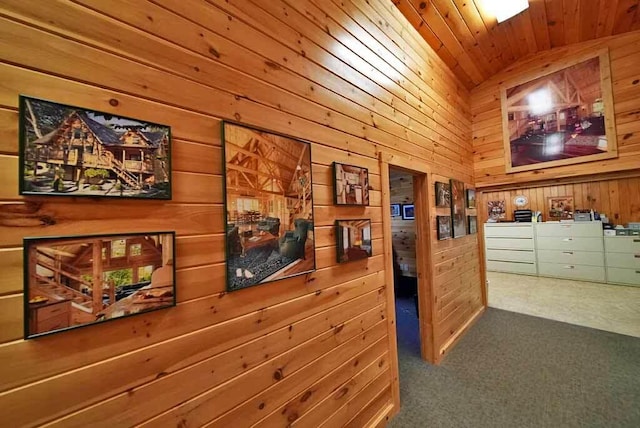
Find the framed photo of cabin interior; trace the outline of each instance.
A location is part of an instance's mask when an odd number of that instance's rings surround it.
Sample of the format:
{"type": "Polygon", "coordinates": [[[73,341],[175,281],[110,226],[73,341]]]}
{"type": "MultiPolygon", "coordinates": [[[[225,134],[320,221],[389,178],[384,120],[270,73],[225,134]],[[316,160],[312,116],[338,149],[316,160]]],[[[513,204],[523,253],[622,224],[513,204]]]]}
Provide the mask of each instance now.
{"type": "Polygon", "coordinates": [[[313,195],[312,188],[311,144],[302,140],[260,129],[230,122],[223,122],[222,129],[225,187],[226,237],[226,284],[228,292],[238,290],[312,272],[315,268],[313,195]]]}
{"type": "Polygon", "coordinates": [[[25,339],[174,306],[176,302],[175,267],[175,232],[139,233],[33,238],[24,238],[24,321],[25,339]]]}
{"type": "Polygon", "coordinates": [[[372,256],[372,246],[371,223],[371,219],[356,219],[354,220],[336,220],[337,262],[342,263],[364,259],[372,256]]]}
{"type": "Polygon", "coordinates": [[[168,126],[150,122],[24,96],[19,97],[19,190],[21,195],[108,197],[171,200],[171,132],[168,126]]]}
{"type": "Polygon", "coordinates": [[[450,180],[451,196],[451,208],[452,230],[452,237],[457,238],[466,235],[467,225],[466,226],[465,197],[465,187],[463,182],[453,179],[450,180]]]}
{"type": "Polygon", "coordinates": [[[334,203],[337,205],[346,205],[369,206],[369,184],[368,169],[366,168],[334,162],[333,167],[334,177],[333,175],[334,187],[334,203]]]}
{"type": "Polygon", "coordinates": [[[543,74],[507,84],[501,91],[502,119],[506,172],[510,173],[600,160],[617,157],[617,148],[609,58],[607,49],[594,54],[585,55],[570,64],[546,68],[543,74]]]}

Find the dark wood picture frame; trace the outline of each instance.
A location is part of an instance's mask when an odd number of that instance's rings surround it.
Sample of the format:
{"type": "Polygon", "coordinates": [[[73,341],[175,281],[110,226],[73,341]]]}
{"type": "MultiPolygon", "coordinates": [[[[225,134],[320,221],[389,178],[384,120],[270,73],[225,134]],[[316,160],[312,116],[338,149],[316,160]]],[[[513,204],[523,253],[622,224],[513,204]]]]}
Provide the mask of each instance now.
{"type": "Polygon", "coordinates": [[[438,208],[449,208],[451,205],[451,190],[450,183],[435,182],[435,197],[436,201],[435,206],[438,208]]]}
{"type": "Polygon", "coordinates": [[[476,193],[475,189],[471,188],[467,188],[466,191],[466,207],[470,209],[475,209],[476,207],[476,193]]]}
{"type": "Polygon", "coordinates": [[[334,198],[334,204],[344,206],[369,206],[370,200],[368,168],[345,164],[337,162],[333,162],[333,176],[334,198]]]}
{"type": "Polygon", "coordinates": [[[476,234],[477,232],[477,216],[467,216],[468,232],[468,234],[476,234]]]}
{"type": "Polygon", "coordinates": [[[311,142],[255,127],[224,120],[222,126],[224,187],[226,268],[226,291],[233,291],[307,274],[316,270],[311,154],[311,142]],[[238,164],[246,157],[252,158],[249,163],[238,164]]]}
{"type": "Polygon", "coordinates": [[[175,232],[171,231],[41,237],[24,237],[24,337],[28,339],[176,306],[175,232]]]}
{"type": "Polygon", "coordinates": [[[436,216],[437,232],[437,239],[441,240],[452,239],[452,220],[451,216],[436,216]]]}
{"type": "Polygon", "coordinates": [[[465,187],[463,182],[453,179],[450,180],[451,192],[451,209],[452,231],[452,237],[457,238],[466,235],[466,228],[465,195],[465,187]]]}
{"type": "Polygon", "coordinates": [[[337,263],[343,263],[365,259],[372,256],[372,242],[371,219],[345,219],[335,221],[336,235],[336,247],[337,263]],[[350,230],[355,230],[355,233],[351,233],[350,230]]]}
{"type": "Polygon", "coordinates": [[[414,220],[415,218],[415,208],[414,204],[403,204],[402,207],[402,219],[405,220],[414,220]]]}
{"type": "Polygon", "coordinates": [[[136,199],[170,200],[172,196],[171,139],[171,130],[169,126],[113,114],[20,95],[19,100],[19,194],[24,195],[136,199]]]}
{"type": "Polygon", "coordinates": [[[574,196],[558,196],[554,197],[548,197],[548,218],[550,221],[559,220],[564,220],[573,219],[575,210],[574,200],[574,196]]]}

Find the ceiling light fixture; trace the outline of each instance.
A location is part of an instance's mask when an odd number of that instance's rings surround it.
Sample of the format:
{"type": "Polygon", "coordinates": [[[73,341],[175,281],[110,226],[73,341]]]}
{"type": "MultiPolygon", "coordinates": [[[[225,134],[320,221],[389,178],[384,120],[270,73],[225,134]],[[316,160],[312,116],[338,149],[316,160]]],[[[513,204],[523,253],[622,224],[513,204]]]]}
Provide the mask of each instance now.
{"type": "Polygon", "coordinates": [[[495,16],[498,23],[500,23],[516,15],[525,10],[529,7],[529,0],[481,0],[482,4],[487,12],[495,16]]]}

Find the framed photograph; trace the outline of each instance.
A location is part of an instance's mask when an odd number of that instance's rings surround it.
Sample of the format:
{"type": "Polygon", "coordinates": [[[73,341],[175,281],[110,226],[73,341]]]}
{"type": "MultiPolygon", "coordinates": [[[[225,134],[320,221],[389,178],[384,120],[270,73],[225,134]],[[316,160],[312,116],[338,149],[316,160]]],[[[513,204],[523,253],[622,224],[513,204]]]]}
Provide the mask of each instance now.
{"type": "Polygon", "coordinates": [[[466,189],[466,207],[471,209],[475,209],[476,207],[476,198],[475,189],[466,189]]]}
{"type": "Polygon", "coordinates": [[[452,179],[450,180],[451,196],[451,206],[452,228],[452,237],[457,238],[466,235],[466,228],[465,195],[464,182],[452,179]]]}
{"type": "Polygon", "coordinates": [[[435,182],[436,207],[444,207],[449,208],[451,203],[451,192],[449,183],[435,182]]]}
{"type": "Polygon", "coordinates": [[[355,220],[336,220],[336,229],[337,259],[338,263],[343,263],[367,258],[372,256],[371,219],[357,219],[355,220]]]}
{"type": "Polygon", "coordinates": [[[600,160],[617,157],[617,148],[608,50],[604,50],[590,57],[585,57],[571,64],[546,68],[544,74],[530,80],[517,82],[514,86],[503,88],[501,95],[506,172],[510,173],[600,160]]]}
{"type": "Polygon", "coordinates": [[[399,217],[401,214],[401,204],[395,203],[397,204],[391,204],[391,216],[394,217],[399,217]]]}
{"type": "Polygon", "coordinates": [[[488,214],[489,218],[495,220],[503,219],[506,217],[505,200],[499,201],[487,201],[488,210],[488,214]]]}
{"type": "Polygon", "coordinates": [[[468,222],[468,233],[471,234],[476,234],[477,232],[477,216],[467,216],[468,222]]]}
{"type": "Polygon", "coordinates": [[[228,292],[308,273],[315,270],[313,198],[312,192],[311,145],[305,141],[263,130],[229,122],[222,122],[222,136],[224,157],[226,230],[226,283],[228,292]]]}
{"type": "Polygon", "coordinates": [[[405,220],[411,220],[415,219],[415,213],[414,204],[403,204],[402,207],[402,218],[405,220]]]}
{"type": "Polygon", "coordinates": [[[557,197],[552,197],[548,198],[549,214],[549,220],[559,220],[572,219],[573,217],[575,207],[574,204],[574,200],[572,196],[561,196],[557,197]]]}
{"type": "Polygon", "coordinates": [[[20,95],[19,154],[19,190],[21,195],[110,197],[153,199],[171,199],[171,133],[168,126],[33,98],[20,95]]]}
{"type": "Polygon", "coordinates": [[[337,205],[346,205],[369,206],[369,184],[368,169],[366,168],[333,162],[334,178],[334,203],[337,205]]]}
{"type": "Polygon", "coordinates": [[[438,240],[450,239],[452,235],[451,234],[452,229],[451,216],[437,216],[437,236],[438,240]]]}
{"type": "Polygon", "coordinates": [[[24,301],[25,339],[173,306],[176,304],[175,267],[175,232],[151,232],[143,233],[35,238],[24,238],[24,301]]]}

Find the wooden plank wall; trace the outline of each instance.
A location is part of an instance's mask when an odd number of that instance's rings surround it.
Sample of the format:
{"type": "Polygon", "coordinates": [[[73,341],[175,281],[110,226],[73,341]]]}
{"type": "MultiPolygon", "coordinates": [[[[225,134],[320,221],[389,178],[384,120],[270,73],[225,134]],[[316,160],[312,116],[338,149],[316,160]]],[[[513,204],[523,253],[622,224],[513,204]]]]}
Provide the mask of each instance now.
{"type": "MultiPolygon", "coordinates": [[[[397,377],[388,334],[382,227],[379,156],[381,152],[412,162],[427,163],[433,172],[473,183],[469,94],[388,0],[254,0],[153,0],[84,0],[70,1],[4,0],[0,6],[0,202],[0,418],[5,426],[31,426],[47,423],[57,426],[226,426],[314,426],[365,425],[378,422],[392,408],[392,379],[397,377]],[[220,120],[226,118],[312,140],[317,271],[312,274],[232,293],[224,293],[224,219],[222,203],[220,120]],[[177,307],[27,341],[22,340],[22,237],[148,231],[174,229],[177,233],[177,307]],[[23,197],[18,196],[18,97],[20,93],[172,126],[173,138],[174,195],[172,201],[132,201],[23,197]],[[369,167],[372,188],[370,208],[333,207],[330,163],[337,161],[369,167]],[[372,218],[374,255],[370,259],[337,266],[332,222],[337,218],[372,218]]],[[[436,349],[443,354],[483,308],[476,297],[480,292],[476,239],[466,239],[434,244],[434,293],[447,316],[435,316],[436,349]],[[459,264],[475,274],[459,276],[459,264]]]]}
{"type": "Polygon", "coordinates": [[[520,185],[538,181],[564,179],[625,171],[638,171],[640,164],[640,70],[640,30],[625,34],[568,46],[541,53],[513,65],[489,79],[472,91],[471,98],[473,124],[474,170],[476,186],[482,188],[501,186],[507,187],[516,184],[520,185]],[[549,63],[568,63],[578,57],[601,48],[609,48],[619,157],[614,159],[509,174],[505,173],[504,149],[502,135],[502,126],[500,110],[500,88],[513,86],[513,82],[522,79],[528,80],[543,73],[549,63]]]}
{"type": "MultiPolygon", "coordinates": [[[[391,223],[393,248],[396,252],[398,256],[398,262],[402,271],[402,276],[413,277],[417,277],[416,266],[416,229],[415,220],[405,220],[401,215],[397,217],[392,217],[391,223]]],[[[412,175],[401,171],[392,170],[390,174],[390,197],[391,203],[406,204],[414,204],[414,199],[413,179],[412,175]]]]}
{"type": "Polygon", "coordinates": [[[482,192],[478,213],[480,221],[485,222],[488,218],[487,202],[494,200],[504,200],[507,214],[507,220],[513,220],[513,212],[516,208],[512,200],[518,195],[525,195],[529,202],[523,209],[529,209],[543,212],[544,220],[548,220],[548,198],[556,196],[573,196],[576,209],[593,209],[598,212],[607,214],[611,222],[625,226],[628,222],[640,222],[640,177],[633,178],[611,179],[599,181],[590,181],[582,183],[572,183],[564,185],[553,185],[522,188],[494,192],[490,191],[482,192]]]}

